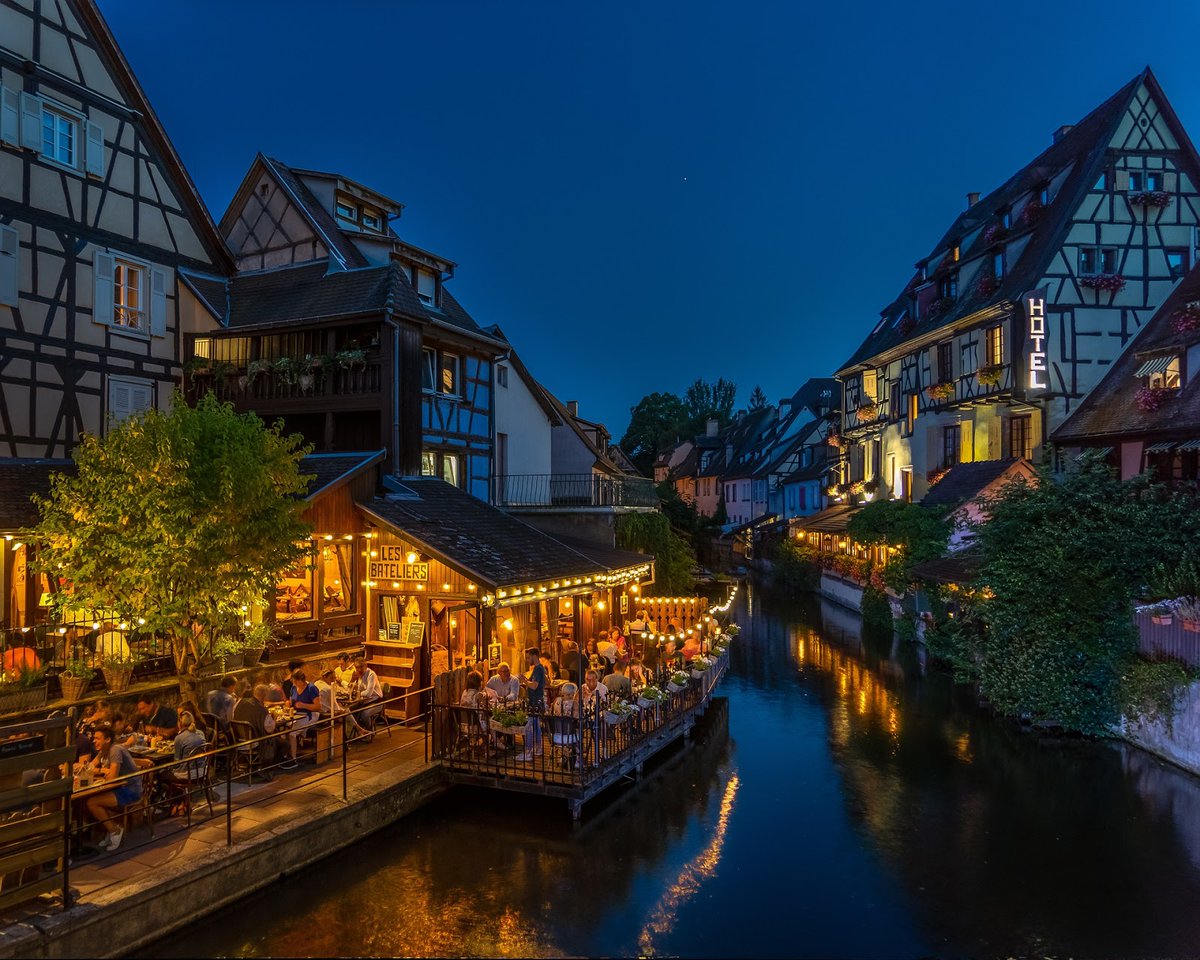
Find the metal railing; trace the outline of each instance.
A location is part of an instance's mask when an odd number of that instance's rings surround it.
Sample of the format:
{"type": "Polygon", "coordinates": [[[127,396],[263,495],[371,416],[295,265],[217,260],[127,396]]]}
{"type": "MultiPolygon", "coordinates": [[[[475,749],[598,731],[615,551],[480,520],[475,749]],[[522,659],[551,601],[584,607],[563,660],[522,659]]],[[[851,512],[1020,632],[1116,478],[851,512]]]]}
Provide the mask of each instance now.
{"type": "Polygon", "coordinates": [[[659,500],[653,481],[646,478],[626,475],[613,476],[590,474],[549,474],[499,475],[494,478],[494,493],[496,505],[503,507],[552,507],[559,508],[602,507],[658,507],[659,500]]]}
{"type": "Polygon", "coordinates": [[[529,718],[524,727],[502,727],[492,721],[490,710],[452,704],[433,704],[430,741],[431,756],[451,770],[482,778],[532,781],[547,786],[582,789],[644,759],[688,728],[699,710],[709,702],[713,691],[728,666],[729,653],[725,651],[701,677],[690,677],[685,687],[671,691],[667,700],[655,705],[643,705],[625,719],[612,712],[611,705],[615,697],[583,707],[581,714],[569,715],[524,710],[529,718]]]}

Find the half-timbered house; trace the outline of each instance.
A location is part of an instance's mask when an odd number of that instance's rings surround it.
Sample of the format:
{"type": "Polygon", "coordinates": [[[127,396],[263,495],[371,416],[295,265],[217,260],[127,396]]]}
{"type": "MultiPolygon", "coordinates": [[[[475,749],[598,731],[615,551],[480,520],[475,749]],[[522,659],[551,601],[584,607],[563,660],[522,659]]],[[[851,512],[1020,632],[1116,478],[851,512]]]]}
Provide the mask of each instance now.
{"type": "Polygon", "coordinates": [[[1147,68],[1076,125],[1059,128],[1050,146],[998,188],[984,197],[968,194],[968,205],[925,258],[898,298],[883,311],[868,337],[838,372],[844,391],[842,436],[848,443],[848,486],[903,499],[921,499],[931,483],[961,462],[1038,456],[1044,442],[1100,380],[1197,257],[1200,167],[1196,152],[1152,72],[1147,68]]]}
{"type": "Polygon", "coordinates": [[[167,135],[92,0],[17,0],[0,5],[0,457],[7,458],[0,527],[13,544],[0,563],[0,625],[21,627],[46,611],[16,532],[34,518],[29,496],[48,489],[49,478],[85,434],[103,435],[108,425],[136,411],[167,405],[180,376],[180,338],[194,328],[204,310],[188,283],[188,276],[226,275],[233,262],[167,135]]]}
{"type": "Polygon", "coordinates": [[[203,289],[214,319],[192,345],[188,379],[193,392],[210,389],[239,408],[282,419],[322,452],[380,448],[388,450],[387,472],[400,475],[436,475],[482,499],[489,499],[492,471],[494,394],[493,365],[508,345],[476,324],[447,288],[456,264],[402,241],[389,224],[401,214],[402,205],[341,175],[296,169],[259,154],[218,226],[236,256],[239,272],[225,284],[203,289]]]}

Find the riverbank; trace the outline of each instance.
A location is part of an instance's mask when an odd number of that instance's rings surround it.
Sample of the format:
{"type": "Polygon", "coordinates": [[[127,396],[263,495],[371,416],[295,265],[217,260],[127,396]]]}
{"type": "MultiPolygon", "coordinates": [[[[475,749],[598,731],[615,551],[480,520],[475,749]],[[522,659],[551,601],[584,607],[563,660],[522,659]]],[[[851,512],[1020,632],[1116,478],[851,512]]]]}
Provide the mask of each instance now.
{"type": "Polygon", "coordinates": [[[423,735],[401,730],[394,738],[381,738],[355,752],[347,771],[347,799],[342,798],[341,767],[328,765],[236,792],[229,824],[223,811],[207,822],[92,863],[72,866],[71,886],[79,902],[69,909],[30,910],[18,921],[0,931],[0,957],[119,957],[150,943],[219,908],[233,904],[397,821],[448,789],[442,769],[425,760],[423,735]],[[227,830],[231,827],[233,844],[227,845],[227,830]]]}

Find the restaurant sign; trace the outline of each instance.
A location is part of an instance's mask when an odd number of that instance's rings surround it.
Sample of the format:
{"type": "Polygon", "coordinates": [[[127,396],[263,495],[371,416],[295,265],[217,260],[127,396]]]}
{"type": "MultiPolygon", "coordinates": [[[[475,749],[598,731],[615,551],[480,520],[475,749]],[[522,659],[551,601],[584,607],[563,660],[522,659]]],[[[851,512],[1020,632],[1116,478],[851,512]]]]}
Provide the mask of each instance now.
{"type": "Polygon", "coordinates": [[[1032,391],[1048,388],[1046,357],[1046,330],[1045,297],[1039,293],[1027,296],[1028,347],[1027,356],[1027,388],[1032,391]]]}
{"type": "Polygon", "coordinates": [[[407,562],[408,550],[399,545],[380,545],[378,558],[373,558],[369,564],[369,579],[377,581],[429,581],[429,562],[407,562]]]}

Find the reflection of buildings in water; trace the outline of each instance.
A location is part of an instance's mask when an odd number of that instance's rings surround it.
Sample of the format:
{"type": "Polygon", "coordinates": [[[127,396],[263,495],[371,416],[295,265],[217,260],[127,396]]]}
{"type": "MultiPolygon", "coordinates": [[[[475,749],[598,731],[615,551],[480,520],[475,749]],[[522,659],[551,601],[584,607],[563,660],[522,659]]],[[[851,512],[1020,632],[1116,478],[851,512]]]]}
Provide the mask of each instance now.
{"type": "Polygon", "coordinates": [[[1148,807],[1157,814],[1170,820],[1174,825],[1180,844],[1194,867],[1200,869],[1200,791],[1194,776],[1174,767],[1142,749],[1125,744],[1115,746],[1121,753],[1123,768],[1137,792],[1148,807]]]}

